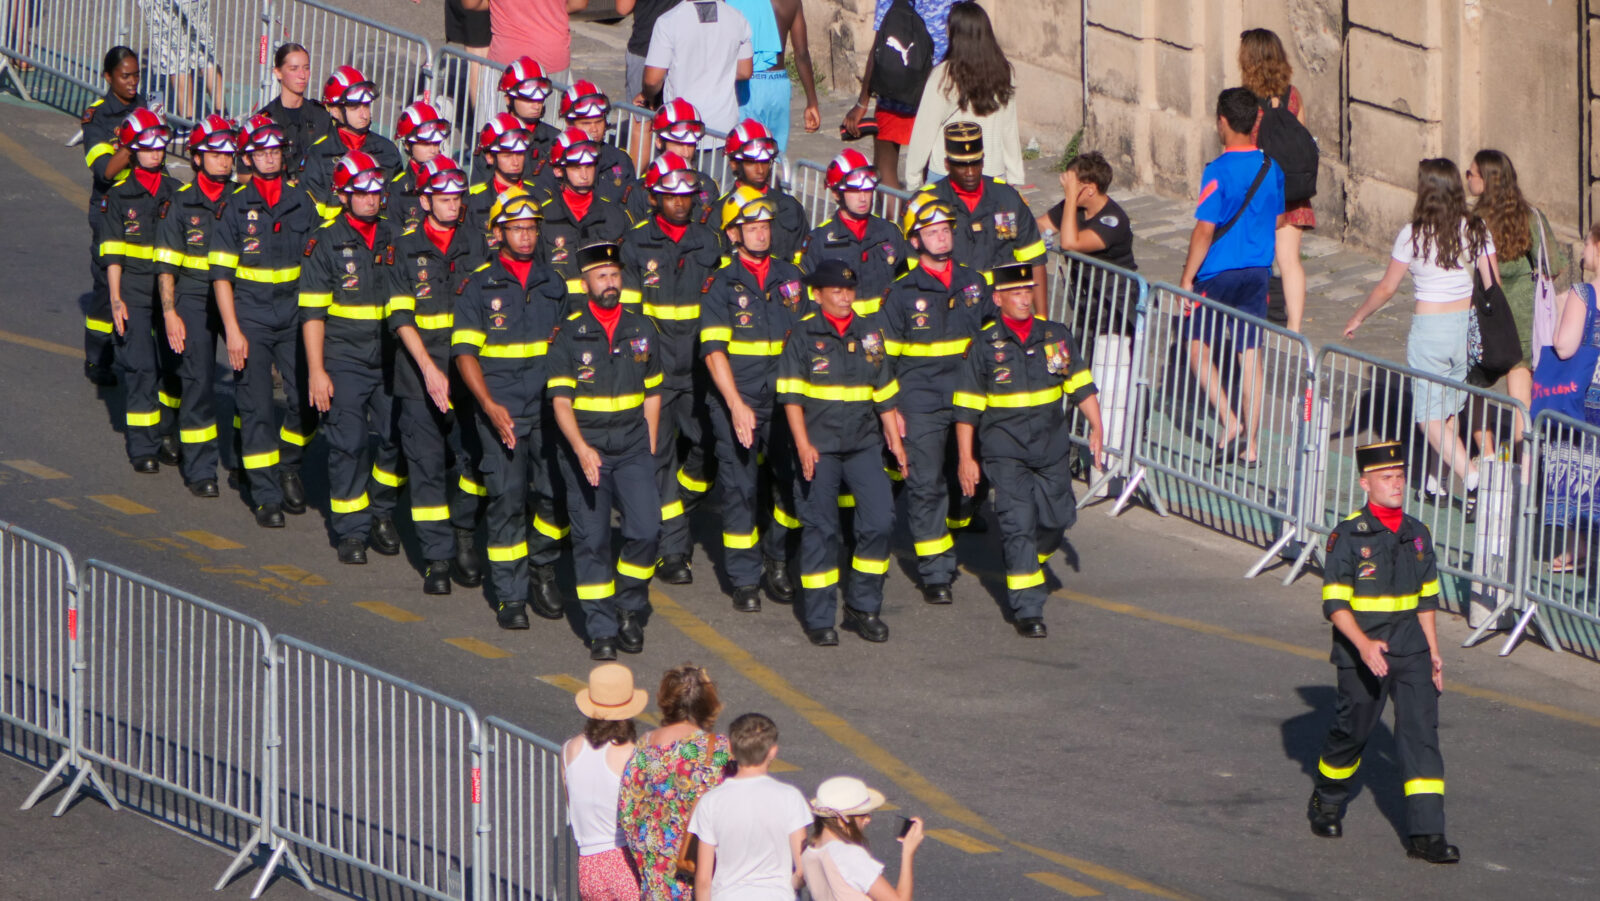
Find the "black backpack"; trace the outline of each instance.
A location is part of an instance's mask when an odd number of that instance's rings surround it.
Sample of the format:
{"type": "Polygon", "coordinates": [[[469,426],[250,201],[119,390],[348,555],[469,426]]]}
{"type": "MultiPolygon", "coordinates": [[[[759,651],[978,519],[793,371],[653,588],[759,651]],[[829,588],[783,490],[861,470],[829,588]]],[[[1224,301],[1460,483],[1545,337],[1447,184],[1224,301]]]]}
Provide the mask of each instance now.
{"type": "Polygon", "coordinates": [[[927,27],[909,0],[894,0],[887,11],[876,34],[871,51],[873,71],[870,87],[871,93],[912,109],[918,107],[933,60],[933,43],[927,27]]]}
{"type": "Polygon", "coordinates": [[[1269,100],[1257,99],[1262,113],[1257,144],[1264,153],[1278,164],[1285,174],[1285,201],[1291,203],[1307,200],[1315,196],[1318,171],[1319,151],[1313,136],[1288,108],[1289,96],[1287,90],[1280,98],[1277,106],[1273,107],[1269,100]]]}

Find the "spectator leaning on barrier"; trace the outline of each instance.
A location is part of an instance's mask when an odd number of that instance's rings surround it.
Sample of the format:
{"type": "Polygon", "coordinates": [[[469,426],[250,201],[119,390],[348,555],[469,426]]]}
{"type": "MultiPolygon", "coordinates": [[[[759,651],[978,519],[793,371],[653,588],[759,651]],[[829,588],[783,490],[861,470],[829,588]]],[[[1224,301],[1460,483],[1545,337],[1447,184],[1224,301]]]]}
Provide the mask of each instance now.
{"type": "Polygon", "coordinates": [[[799,859],[811,814],[804,795],[794,787],[770,777],[769,768],[778,755],[778,728],[768,716],[749,712],[731,722],[728,738],[738,767],[736,773],[703,796],[690,819],[689,831],[699,839],[695,883],[695,893],[722,901],[791,901],[800,884],[799,859]]]}
{"type": "Polygon", "coordinates": [[[741,13],[722,0],[687,0],[658,18],[647,57],[642,92],[634,101],[643,106],[657,106],[660,98],[666,101],[684,97],[700,111],[707,128],[724,133],[731,131],[739,119],[736,85],[748,81],[754,71],[750,24],[741,13]]]}
{"type": "Polygon", "coordinates": [[[588,718],[581,734],[570,739],[562,748],[562,775],[568,801],[568,817],[579,852],[578,887],[580,901],[633,901],[641,896],[636,866],[617,821],[622,772],[637,748],[635,719],[648,704],[648,692],[635,688],[632,672],[622,664],[606,663],[592,669],[587,686],[576,693],[576,706],[588,718]]]}
{"type": "Polygon", "coordinates": [[[906,152],[904,185],[909,191],[947,174],[942,153],[937,152],[946,126],[954,121],[971,121],[981,128],[987,147],[982,174],[1020,187],[1025,177],[1014,95],[1013,68],[996,39],[988,16],[976,2],[959,2],[949,8],[949,55],[933,68],[924,87],[906,152]]]}
{"type": "MultiPolygon", "coordinates": [[[[1275,231],[1283,222],[1283,171],[1253,144],[1249,136],[1259,110],[1253,95],[1245,88],[1228,88],[1218,94],[1217,127],[1225,152],[1206,166],[1180,286],[1236,311],[1260,318],[1266,317],[1268,284],[1275,251],[1275,231]]],[[[1257,464],[1263,362],[1257,349],[1262,331],[1256,326],[1228,326],[1198,306],[1190,327],[1190,366],[1200,379],[1221,423],[1214,462],[1225,463],[1241,460],[1247,468],[1257,464]],[[1239,359],[1241,373],[1240,406],[1242,417],[1236,413],[1211,353],[1211,344],[1226,334],[1239,359]]]]}

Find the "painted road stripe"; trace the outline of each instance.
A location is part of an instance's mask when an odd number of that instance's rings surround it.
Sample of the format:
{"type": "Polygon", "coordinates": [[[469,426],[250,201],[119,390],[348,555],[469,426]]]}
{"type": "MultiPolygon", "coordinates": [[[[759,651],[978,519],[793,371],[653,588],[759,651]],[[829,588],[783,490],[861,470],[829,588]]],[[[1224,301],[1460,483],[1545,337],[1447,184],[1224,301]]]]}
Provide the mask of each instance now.
{"type": "MultiPolygon", "coordinates": [[[[5,134],[0,133],[0,153],[9,158],[36,180],[50,187],[70,205],[79,210],[88,210],[88,193],[59,171],[31,152],[18,142],[5,134]]],[[[72,356],[81,356],[81,350],[73,349],[72,356]]]]}
{"type": "Polygon", "coordinates": [[[76,510],[77,506],[62,498],[49,498],[45,501],[54,506],[64,510],[76,510]]]}
{"type": "Polygon", "coordinates": [[[927,836],[969,854],[978,854],[997,853],[1000,849],[993,845],[954,829],[943,828],[924,830],[927,836]]]}
{"type": "Polygon", "coordinates": [[[112,510],[128,515],[135,515],[154,514],[155,510],[119,495],[109,494],[105,495],[92,495],[87,498],[112,510]]]}
{"type": "Polygon", "coordinates": [[[54,342],[3,330],[0,330],[0,341],[6,342],[58,355],[78,358],[82,356],[82,350],[54,342]]]}
{"type": "Polygon", "coordinates": [[[423,616],[396,606],[380,601],[364,601],[357,602],[353,605],[397,623],[407,623],[423,621],[423,616]]]}
{"type": "Polygon", "coordinates": [[[801,770],[799,766],[780,759],[774,759],[769,766],[769,772],[776,773],[782,773],[797,772],[801,770]]]}
{"type": "Polygon", "coordinates": [[[1056,873],[1044,872],[1026,874],[1027,878],[1065,893],[1073,897],[1088,897],[1097,896],[1103,893],[1094,888],[1056,873]]]}
{"type": "MultiPolygon", "coordinates": [[[[587,683],[569,674],[552,674],[535,677],[540,681],[574,695],[587,687],[587,683]]],[[[647,710],[640,713],[635,719],[652,726],[660,726],[660,720],[658,715],[647,710]]]]}
{"type": "Polygon", "coordinates": [[[485,659],[500,659],[513,656],[512,652],[504,650],[479,639],[470,637],[443,639],[446,643],[485,659]]]}
{"type": "Polygon", "coordinates": [[[260,567],[265,571],[273,573],[281,578],[307,586],[325,586],[330,584],[327,579],[295,566],[291,565],[274,564],[260,567]]]}
{"type": "Polygon", "coordinates": [[[1013,841],[971,809],[964,806],[917,771],[834,712],[802,692],[769,667],[658,589],[651,589],[650,597],[657,613],[693,641],[710,651],[746,678],[883,775],[928,809],[997,841],[1008,842],[1017,847],[1097,879],[1171,901],[1188,901],[1188,896],[1160,887],[1127,873],[1013,841]]]}
{"type": "Polygon", "coordinates": [[[71,477],[64,473],[32,460],[21,459],[15,460],[3,461],[3,465],[40,480],[65,479],[71,477]]]}
{"type": "Polygon", "coordinates": [[[213,550],[228,550],[244,548],[244,545],[203,530],[188,530],[175,533],[203,547],[213,550]]]}

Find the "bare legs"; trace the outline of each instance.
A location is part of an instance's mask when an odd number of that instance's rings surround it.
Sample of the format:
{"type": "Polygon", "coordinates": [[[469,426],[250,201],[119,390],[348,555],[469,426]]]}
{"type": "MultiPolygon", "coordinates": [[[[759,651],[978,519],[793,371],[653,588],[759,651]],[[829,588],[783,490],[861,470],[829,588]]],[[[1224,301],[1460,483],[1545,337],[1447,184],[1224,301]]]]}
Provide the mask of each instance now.
{"type": "Polygon", "coordinates": [[[1287,319],[1287,328],[1297,333],[1301,331],[1306,295],[1306,275],[1301,256],[1302,229],[1294,225],[1284,225],[1275,231],[1275,251],[1283,289],[1287,319]]]}

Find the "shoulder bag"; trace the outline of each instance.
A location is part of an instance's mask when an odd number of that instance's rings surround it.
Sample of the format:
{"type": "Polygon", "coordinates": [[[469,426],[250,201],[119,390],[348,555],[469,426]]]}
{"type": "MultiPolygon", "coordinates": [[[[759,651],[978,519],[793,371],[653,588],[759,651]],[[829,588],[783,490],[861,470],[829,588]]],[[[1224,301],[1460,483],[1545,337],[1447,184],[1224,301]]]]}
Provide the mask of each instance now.
{"type": "Polygon", "coordinates": [[[1494,382],[1522,361],[1522,343],[1512,312],[1494,267],[1489,265],[1489,282],[1485,284],[1479,263],[1486,263],[1487,258],[1480,256],[1473,264],[1473,289],[1472,307],[1481,341],[1481,355],[1476,362],[1494,382]]]}
{"type": "Polygon", "coordinates": [[[1537,256],[1531,261],[1534,290],[1532,330],[1531,342],[1533,353],[1533,363],[1536,368],[1542,357],[1543,349],[1552,344],[1559,317],[1557,306],[1557,295],[1548,252],[1549,235],[1544,215],[1537,210],[1531,211],[1538,234],[1537,256]]]}
{"type": "Polygon", "coordinates": [[[1596,300],[1593,288],[1584,283],[1573,286],[1588,309],[1585,317],[1584,338],[1571,358],[1561,359],[1550,344],[1545,346],[1534,371],[1530,413],[1535,416],[1546,410],[1565,415],[1580,421],[1586,421],[1585,401],[1593,385],[1600,356],[1600,347],[1591,341],[1596,300]]]}

